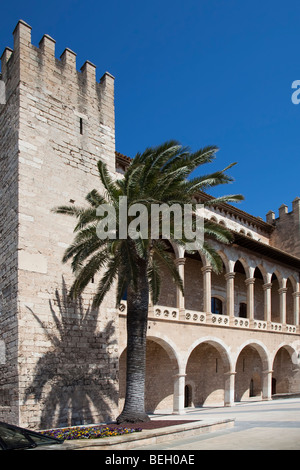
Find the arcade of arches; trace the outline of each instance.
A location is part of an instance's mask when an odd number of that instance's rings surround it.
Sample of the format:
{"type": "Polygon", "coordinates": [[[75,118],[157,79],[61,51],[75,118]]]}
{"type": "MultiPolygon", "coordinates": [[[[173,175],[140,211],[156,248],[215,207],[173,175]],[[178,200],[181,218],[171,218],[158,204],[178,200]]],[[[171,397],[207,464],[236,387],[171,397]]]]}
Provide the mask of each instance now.
{"type": "MultiPolygon", "coordinates": [[[[146,384],[145,391],[146,408],[149,413],[159,410],[172,410],[178,413],[182,413],[186,407],[196,407],[209,405],[230,406],[237,402],[249,400],[254,397],[258,399],[270,399],[276,394],[291,394],[299,392],[300,373],[298,364],[296,351],[289,346],[281,346],[271,360],[268,352],[261,345],[254,342],[243,347],[235,359],[229,356],[223,345],[213,340],[200,342],[190,353],[184,369],[178,364],[175,355],[160,339],[151,337],[147,342],[146,384]],[[180,395],[180,384],[183,392],[180,395]]],[[[120,408],[122,405],[125,394],[126,355],[126,348],[120,356],[120,408]]]]}
{"type": "MultiPolygon", "coordinates": [[[[200,254],[192,256],[174,251],[177,265],[184,283],[185,295],[180,292],[164,272],[159,305],[150,307],[148,326],[146,377],[146,408],[149,413],[161,409],[172,409],[174,413],[183,413],[186,408],[216,404],[230,406],[236,402],[254,399],[271,399],[274,395],[300,393],[300,373],[299,300],[300,296],[299,275],[294,269],[266,259],[258,259],[253,254],[234,247],[219,250],[223,260],[223,273],[216,275],[200,254]]],[[[125,394],[126,340],[122,332],[126,331],[126,310],[119,314],[120,329],[119,393],[121,409],[125,394]]]]}

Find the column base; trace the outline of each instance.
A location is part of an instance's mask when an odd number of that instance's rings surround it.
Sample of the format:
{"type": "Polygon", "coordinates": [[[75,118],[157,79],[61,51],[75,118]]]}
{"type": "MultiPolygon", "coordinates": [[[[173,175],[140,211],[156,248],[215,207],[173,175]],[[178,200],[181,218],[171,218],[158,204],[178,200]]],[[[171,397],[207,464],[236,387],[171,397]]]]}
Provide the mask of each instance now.
{"type": "Polygon", "coordinates": [[[182,415],[186,414],[186,410],[184,408],[183,410],[174,411],[173,410],[172,415],[182,415]]]}

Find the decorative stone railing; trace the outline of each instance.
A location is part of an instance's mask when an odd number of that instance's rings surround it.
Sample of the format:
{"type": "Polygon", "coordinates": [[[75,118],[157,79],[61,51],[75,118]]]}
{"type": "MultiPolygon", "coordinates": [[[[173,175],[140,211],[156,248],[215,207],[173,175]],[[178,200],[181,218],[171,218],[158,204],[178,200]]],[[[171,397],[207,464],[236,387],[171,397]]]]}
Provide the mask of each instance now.
{"type": "Polygon", "coordinates": [[[267,330],[267,322],[262,320],[254,320],[253,324],[253,328],[256,329],[263,330],[267,330]]]}
{"type": "Polygon", "coordinates": [[[211,318],[211,322],[216,325],[229,326],[229,316],[226,315],[212,314],[211,318]]]}
{"type": "Polygon", "coordinates": [[[206,323],[206,314],[203,312],[195,311],[191,310],[187,310],[185,314],[185,320],[189,322],[196,323],[206,323]]]}
{"type": "Polygon", "coordinates": [[[271,322],[271,330],[275,331],[279,331],[279,332],[283,331],[283,327],[284,325],[280,323],[275,322],[271,322]]]}
{"type": "MultiPolygon", "coordinates": [[[[213,314],[207,314],[203,312],[186,309],[182,311],[177,308],[157,305],[149,307],[149,319],[157,319],[165,321],[177,321],[198,324],[204,324],[225,327],[229,327],[253,329],[263,331],[283,333],[297,333],[300,328],[295,325],[283,324],[275,322],[269,322],[262,320],[255,319],[251,321],[249,318],[235,317],[231,318],[227,315],[213,314]]],[[[123,315],[127,314],[127,301],[122,301],[119,307],[119,314],[123,315]]]]}
{"type": "Polygon", "coordinates": [[[239,327],[245,328],[249,328],[250,326],[250,320],[247,318],[235,317],[233,321],[233,325],[239,327]]]}
{"type": "Polygon", "coordinates": [[[149,314],[150,317],[160,318],[170,320],[179,320],[179,309],[169,307],[161,306],[154,306],[153,308],[153,312],[150,311],[149,314]]]}
{"type": "Polygon", "coordinates": [[[295,325],[291,325],[287,324],[283,326],[285,326],[285,332],[292,333],[296,333],[297,331],[297,326],[295,325]]]}

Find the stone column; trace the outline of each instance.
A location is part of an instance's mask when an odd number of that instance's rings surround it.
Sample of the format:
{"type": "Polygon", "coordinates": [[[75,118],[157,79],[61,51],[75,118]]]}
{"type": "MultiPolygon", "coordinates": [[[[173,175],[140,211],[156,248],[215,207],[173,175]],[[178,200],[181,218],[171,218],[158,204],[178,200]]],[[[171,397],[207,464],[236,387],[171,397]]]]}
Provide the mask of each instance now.
{"type": "Polygon", "coordinates": [[[224,275],[227,283],[227,315],[229,315],[231,321],[234,317],[234,280],[235,274],[234,272],[230,272],[224,275]]]}
{"type": "Polygon", "coordinates": [[[271,321],[271,293],[272,283],[267,283],[263,285],[264,295],[264,320],[270,323],[271,321]]]}
{"type": "Polygon", "coordinates": [[[245,283],[247,287],[247,316],[250,321],[251,326],[254,320],[254,288],[255,278],[249,278],[245,280],[245,283]]]}
{"type": "Polygon", "coordinates": [[[225,378],[224,399],[224,406],[234,406],[234,399],[235,381],[235,377],[236,373],[229,371],[231,372],[227,372],[224,374],[225,378]]]}
{"type": "Polygon", "coordinates": [[[271,400],[272,398],[272,376],[273,370],[262,371],[263,382],[262,385],[262,399],[265,400],[271,400]]]}
{"type": "Polygon", "coordinates": [[[287,289],[286,287],[284,288],[280,288],[278,291],[280,299],[280,323],[285,324],[286,324],[286,297],[287,289]]]}
{"type": "Polygon", "coordinates": [[[293,295],[294,303],[294,324],[299,327],[299,313],[300,305],[299,307],[300,297],[300,292],[295,292],[291,295],[293,295]]]}
{"type": "Polygon", "coordinates": [[[185,380],[186,374],[182,374],[180,373],[174,376],[174,385],[173,406],[173,414],[184,414],[185,412],[184,402],[185,396],[185,380]]]}
{"type": "MultiPolygon", "coordinates": [[[[179,310],[179,317],[182,318],[185,316],[185,303],[184,296],[182,292],[178,286],[176,287],[177,291],[177,307],[179,310]]],[[[184,272],[185,258],[177,258],[175,261],[180,276],[184,286],[184,272]]]]}
{"type": "Polygon", "coordinates": [[[211,313],[211,278],[212,266],[208,265],[203,267],[202,268],[203,276],[204,296],[204,312],[208,315],[212,314],[211,313]]]}

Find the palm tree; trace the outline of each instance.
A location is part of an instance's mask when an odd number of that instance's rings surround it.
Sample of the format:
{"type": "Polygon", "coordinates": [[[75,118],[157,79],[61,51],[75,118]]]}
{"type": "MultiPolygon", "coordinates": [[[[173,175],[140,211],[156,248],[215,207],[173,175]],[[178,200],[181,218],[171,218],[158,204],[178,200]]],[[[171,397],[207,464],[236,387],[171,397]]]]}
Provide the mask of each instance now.
{"type": "MultiPolygon", "coordinates": [[[[157,302],[160,290],[160,271],[162,264],[167,268],[173,279],[183,292],[183,284],[166,241],[162,236],[161,218],[159,221],[159,237],[151,238],[150,215],[146,236],[141,227],[137,228],[137,236],[124,235],[124,218],[122,201],[126,198],[129,213],[133,204],[141,204],[149,215],[153,204],[166,204],[168,208],[175,204],[182,208],[189,203],[194,211],[196,207],[194,197],[197,191],[206,190],[214,186],[231,182],[232,178],[225,173],[232,165],[222,170],[204,176],[190,177],[191,173],[200,166],[213,161],[217,148],[212,145],[193,152],[174,141],[170,141],[156,147],[148,148],[135,156],[122,179],[115,180],[110,176],[105,163],[98,161],[99,176],[106,193],[101,195],[95,188],[86,197],[89,207],[60,206],[55,212],[75,216],[78,220],[74,230],[76,234],[74,241],[64,252],[63,263],[70,260],[75,279],[70,290],[70,296],[75,299],[81,294],[89,282],[100,272],[100,279],[93,300],[93,308],[98,308],[113,284],[116,283],[116,305],[119,305],[126,291],[127,294],[127,362],[125,403],[117,422],[136,422],[149,420],[144,403],[146,339],[149,296],[150,292],[153,304],[157,302]],[[114,233],[109,233],[110,219],[104,217],[104,211],[99,215],[98,207],[112,208],[112,212],[116,215],[114,233]],[[99,236],[99,222],[107,228],[107,238],[99,236]]],[[[203,224],[205,234],[224,243],[230,243],[230,234],[225,228],[207,221],[203,224]]],[[[216,273],[222,269],[222,259],[205,239],[200,249],[208,259],[216,273]]],[[[187,240],[183,237],[176,238],[175,221],[171,219],[169,238],[173,242],[184,245],[187,240]]],[[[213,199],[213,203],[224,202],[235,202],[244,198],[240,195],[232,195],[213,199]]],[[[135,219],[131,215],[125,221],[128,226],[135,219]]]]}

